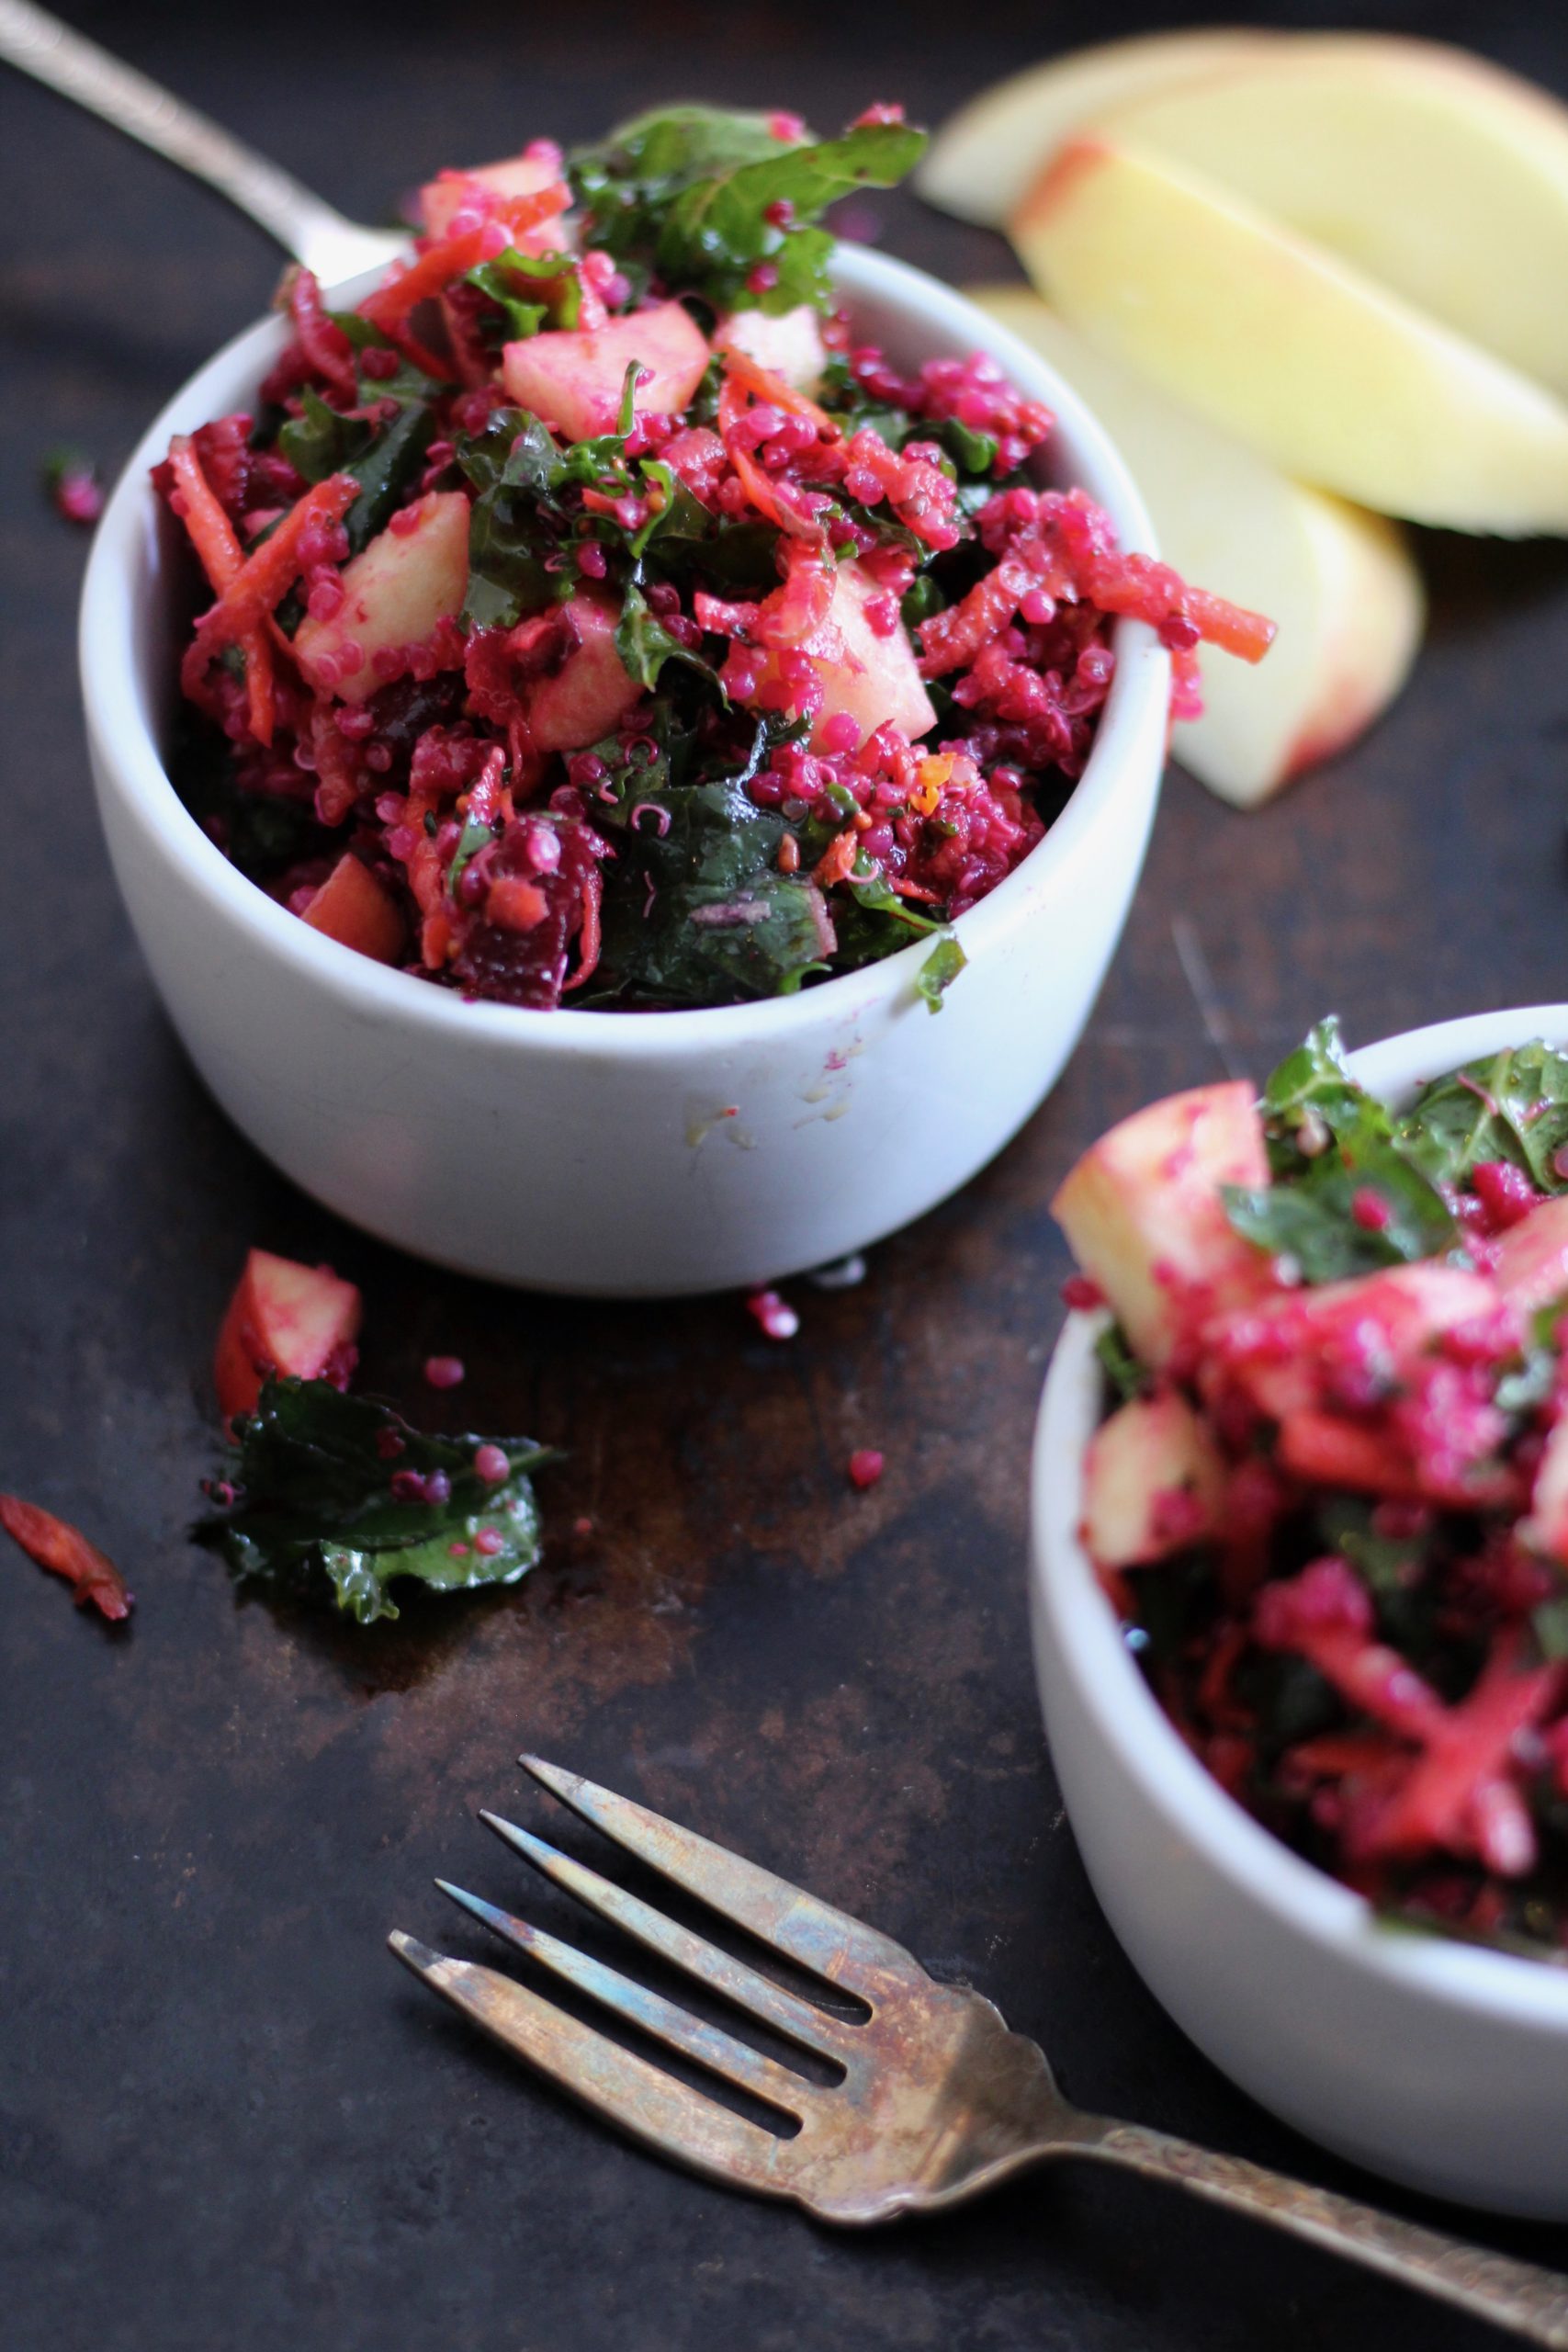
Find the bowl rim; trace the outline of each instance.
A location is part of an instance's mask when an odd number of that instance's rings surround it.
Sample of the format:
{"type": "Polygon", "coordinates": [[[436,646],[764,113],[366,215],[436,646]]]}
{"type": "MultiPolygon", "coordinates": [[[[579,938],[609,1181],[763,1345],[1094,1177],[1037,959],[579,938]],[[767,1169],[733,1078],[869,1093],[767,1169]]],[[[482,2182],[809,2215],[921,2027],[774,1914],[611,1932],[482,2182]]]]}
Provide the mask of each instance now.
{"type": "MultiPolygon", "coordinates": [[[[1083,1446],[1099,1416],[1105,1391],[1093,1345],[1110,1315],[1100,1309],[1069,1312],[1048,1366],[1031,1455],[1031,1600],[1079,1698],[1147,1805],[1228,1884],[1303,1940],[1397,1989],[1500,2023],[1546,2029],[1568,2037],[1568,1973],[1527,1957],[1387,1928],[1360,1896],[1292,1851],[1228,1794],[1183,1742],[1138,1670],[1078,1536],[1083,1446]]],[[[1393,1098],[1470,1060],[1538,1036],[1568,1046],[1568,1002],[1467,1016],[1394,1035],[1349,1054],[1361,1082],[1393,1098]]]]}
{"type": "MultiPolygon", "coordinates": [[[[236,334],[164,403],[134,448],[108,501],[89,556],[80,605],[77,653],[87,729],[97,764],[193,890],[236,927],[256,952],[279,958],[362,1017],[406,1023],[440,1040],[490,1037],[595,1061],[662,1058],[784,1040],[843,1017],[854,1021],[908,985],[932,943],[922,937],[879,962],[791,995],[735,1005],[660,1012],[595,1011],[591,1020],[475,1000],[371,959],[301,922],[233,866],[182,806],[164,763],[153,729],[158,683],[141,673],[129,583],[155,510],[149,469],[165,454],[171,433],[245,396],[287,338],[286,322],[268,317],[236,334]]],[[[848,298],[895,302],[929,334],[991,351],[1021,390],[1051,406],[1068,450],[1066,471],[1110,512],[1123,548],[1158,553],[1144,503],[1106,430],[1057,372],[996,321],[922,271],[864,247],[839,244],[831,262],[836,287],[848,298]]],[[[1137,741],[1150,698],[1167,696],[1170,659],[1146,624],[1123,618],[1114,627],[1115,674],[1084,773],[1047,835],[995,890],[954,923],[970,961],[991,951],[1020,923],[1119,804],[1142,788],[1126,751],[1137,741]]],[[[373,269],[333,290],[353,300],[383,275],[373,269]]]]}

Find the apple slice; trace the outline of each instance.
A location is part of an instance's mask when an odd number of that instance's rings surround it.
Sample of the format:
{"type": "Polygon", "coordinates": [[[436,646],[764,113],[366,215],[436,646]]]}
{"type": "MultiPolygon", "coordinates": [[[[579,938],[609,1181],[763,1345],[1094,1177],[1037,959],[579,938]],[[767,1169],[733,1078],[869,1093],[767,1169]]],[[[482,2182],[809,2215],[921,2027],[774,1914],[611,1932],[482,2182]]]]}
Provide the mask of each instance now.
{"type": "Polygon", "coordinates": [[[1533,1482],[1529,1517],[1517,1526],[1516,1533],[1528,1545],[1568,1568],[1568,1420],[1560,1418],[1551,1429],[1533,1482]]]}
{"type": "Polygon", "coordinates": [[[304,618],[292,640],[295,656],[310,684],[348,703],[363,702],[383,684],[373,657],[423,642],[443,620],[460,612],[468,586],[469,503],[463,492],[430,492],[403,510],[341,572],[344,602],[330,619],[304,618]]]}
{"type": "Polygon", "coordinates": [[[1172,752],[1206,786],[1240,807],[1258,803],[1307,766],[1347,746],[1382,713],[1404,684],[1419,642],[1424,611],[1422,584],[1395,524],[1289,481],[1265,460],[1077,334],[1024,287],[969,288],[969,298],[1041,354],[1083,395],[1126,459],[1148,506],[1161,553],[1182,575],[1278,622],[1279,634],[1266,662],[1253,668],[1206,646],[1200,650],[1204,714],[1174,728],[1172,752]]]}
{"type": "Polygon", "coordinates": [[[613,729],[638,700],[642,690],[624,667],[615,646],[617,610],[608,599],[580,592],[564,607],[523,622],[509,639],[513,650],[524,654],[533,635],[568,623],[574,643],[560,668],[539,676],[528,686],[526,710],[529,733],[540,752],[572,751],[594,742],[613,729]]]}
{"type": "Polygon", "coordinates": [[[811,304],[802,304],[775,316],[755,309],[733,312],[722,320],[712,340],[715,351],[738,351],[752,358],[760,367],[795,389],[814,394],[829,361],[818,312],[811,304]]]}
{"type": "Polygon", "coordinates": [[[1077,1162],[1050,1204],[1079,1265],[1108,1299],[1139,1359],[1157,1369],[1168,1363],[1194,1323],[1218,1307],[1250,1302],[1276,1288],[1271,1261],[1229,1226],[1218,1191],[1225,1183],[1255,1189],[1269,1182],[1269,1159],[1252,1087],[1245,1082],[1227,1082],[1191,1090],[1150,1104],[1110,1130],[1077,1162]]]}
{"type": "Polygon", "coordinates": [[[1404,1379],[1447,1334],[1471,1325],[1481,1330],[1498,1319],[1501,1304],[1495,1283],[1479,1272],[1434,1261],[1418,1261],[1330,1283],[1284,1292],[1205,1336],[1204,1392],[1242,1396],[1262,1415],[1283,1424],[1297,1416],[1338,1409],[1345,1393],[1367,1388],[1369,1412],[1382,1391],[1404,1379]]]}
{"type": "Polygon", "coordinates": [[[1557,1195],[1540,1202],[1498,1238],[1493,1277],[1499,1290],[1522,1315],[1529,1317],[1541,1308],[1568,1298],[1568,1195],[1557,1195]]]}
{"type": "Polygon", "coordinates": [[[962,219],[1002,228],[1055,150],[1089,120],[1145,92],[1184,84],[1247,59],[1298,44],[1258,28],[1194,28],[1145,36],[1075,51],[1024,71],[987,88],[950,118],[931,143],[915,177],[917,190],[928,202],[962,219]]]}
{"type": "Polygon", "coordinates": [[[1092,1560],[1099,1567],[1112,1569],[1153,1563],[1211,1535],[1219,1524],[1226,1481],[1225,1464],[1205,1425],[1179,1391],[1172,1389],[1125,1403],[1100,1427],[1085,1457],[1083,1540],[1092,1560]]]}
{"type": "Polygon", "coordinates": [[[220,1408],[225,1419],[254,1409],[265,1376],[273,1374],[304,1379],[325,1378],[345,1387],[357,1356],[354,1344],[360,1326],[362,1305],[359,1290],[324,1266],[312,1268],[263,1250],[252,1250],[220,1329],[213,1368],[220,1408]]]}
{"type": "Polygon", "coordinates": [[[1334,256],[1191,172],[1104,141],[1085,138],[1065,148],[1028,196],[1012,223],[1015,242],[1038,286],[1070,324],[1300,479],[1381,510],[1437,525],[1509,535],[1568,529],[1568,408],[1541,388],[1334,256]]]}
{"type": "Polygon", "coordinates": [[[1302,234],[1312,238],[1527,374],[1568,392],[1568,108],[1531,85],[1457,49],[1395,38],[1348,35],[1303,40],[1226,62],[1212,79],[1146,90],[1094,117],[1093,133],[1201,173],[1302,234]]]}
{"type": "Polygon", "coordinates": [[[627,369],[634,359],[643,367],[634,395],[634,412],[681,412],[693,398],[712,356],[705,337],[683,305],[673,300],[651,309],[615,318],[592,330],[552,330],[503,346],[502,377],[508,397],[574,443],[615,432],[627,369]]]}
{"type": "MultiPolygon", "coordinates": [[[[561,157],[546,142],[540,142],[512,157],[468,170],[445,170],[419,189],[418,201],[426,234],[434,240],[447,236],[454,218],[468,205],[486,211],[490,200],[512,198],[536,194],[562,177],[561,157]]],[[[515,237],[517,250],[540,254],[561,248],[564,233],[558,215],[515,237]]]]}

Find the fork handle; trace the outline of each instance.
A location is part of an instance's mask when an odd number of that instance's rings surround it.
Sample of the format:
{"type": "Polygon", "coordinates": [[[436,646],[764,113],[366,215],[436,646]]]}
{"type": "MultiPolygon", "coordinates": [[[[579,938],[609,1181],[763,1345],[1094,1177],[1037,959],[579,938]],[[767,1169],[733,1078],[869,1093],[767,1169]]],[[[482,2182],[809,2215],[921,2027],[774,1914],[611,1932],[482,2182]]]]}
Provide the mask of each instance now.
{"type": "Polygon", "coordinates": [[[311,266],[316,254],[335,251],[337,243],[363,233],[287,173],[145,76],[28,0],[0,0],[0,59],[69,98],[217,190],[296,258],[311,266]]]}
{"type": "Polygon", "coordinates": [[[1104,2120],[1073,2150],[1164,2180],[1353,2259],[1540,2346],[1568,2352],[1568,2278],[1494,2253],[1393,2216],[1356,2200],[1302,2183],[1241,2158],[1209,2151],[1153,2129],[1104,2120]]]}

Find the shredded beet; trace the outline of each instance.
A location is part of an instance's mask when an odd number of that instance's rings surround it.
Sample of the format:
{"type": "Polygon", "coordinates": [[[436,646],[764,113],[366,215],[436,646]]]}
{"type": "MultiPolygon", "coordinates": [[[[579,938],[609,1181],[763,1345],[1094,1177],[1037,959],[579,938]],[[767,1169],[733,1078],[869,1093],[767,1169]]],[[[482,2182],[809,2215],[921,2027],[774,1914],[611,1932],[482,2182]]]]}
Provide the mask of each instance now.
{"type": "MultiPolygon", "coordinates": [[[[737,118],[735,139],[763,150],[713,216],[666,162],[644,184],[633,151],[658,125],[563,162],[544,141],[498,167],[442,173],[421,192],[423,234],[353,314],[333,312],[310,272],[292,269],[279,296],[292,338],[261,389],[262,422],[236,413],[179,437],[153,481],[187,533],[210,592],[181,664],[194,730],[179,782],[210,836],[291,911],[349,944],[468,995],[529,1009],[716,1005],[793,990],[936,933],[996,888],[1039,842],[1084,768],[1115,673],[1110,637],[1119,616],[1146,619],[1172,650],[1179,710],[1191,711],[1201,639],[1257,660],[1272,628],[1119,548],[1109,519],[1081,492],[1042,492],[1025,478],[1055,424],[986,357],[932,360],[905,377],[833,310],[815,218],[834,190],[837,148],[825,147],[816,210],[761,185],[809,135],[784,113],[772,132],[737,118]],[[687,216],[710,223],[684,248],[687,216]]],[[[892,185],[920,151],[898,107],[874,106],[851,129],[855,163],[840,191],[892,185]]]]}
{"type": "MultiPolygon", "coordinates": [[[[1086,1475],[1085,1542],[1131,1628],[1143,1669],[1185,1739],[1232,1794],[1292,1845],[1387,1911],[1529,1951],[1568,1950],[1568,1054],[1537,1043],[1434,1081],[1397,1120],[1356,1085],[1327,1023],[1271,1079],[1260,1110],[1230,1130],[1238,1152],[1257,1154],[1247,1187],[1204,1186],[1190,1140],[1153,1152],[1125,1201],[1129,1237],[1149,1225],[1164,1252],[1150,1271],[1169,1324],[1141,1366],[1120,1331],[1102,1340],[1102,1357],[1130,1401],[1096,1439],[1086,1475]]],[[[1072,1306],[1103,1300],[1132,1320],[1145,1310],[1125,1262],[1079,1227],[1089,1269],[1064,1287],[1072,1306]]],[[[1190,1136],[1221,1088],[1138,1114],[1151,1135],[1190,1136]]],[[[1071,1225],[1074,1178],[1061,1194],[1071,1225]]]]}

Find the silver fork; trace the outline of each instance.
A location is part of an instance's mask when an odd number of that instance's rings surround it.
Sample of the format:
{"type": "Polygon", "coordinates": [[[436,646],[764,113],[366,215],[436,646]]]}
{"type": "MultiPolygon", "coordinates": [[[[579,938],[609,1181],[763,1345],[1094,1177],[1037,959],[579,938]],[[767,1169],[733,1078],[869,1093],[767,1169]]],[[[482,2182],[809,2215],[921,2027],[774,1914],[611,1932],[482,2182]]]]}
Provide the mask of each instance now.
{"type": "Polygon", "coordinates": [[[634,2137],[701,2175],[755,2193],[792,2200],[824,2220],[859,2225],[958,2204],[1035,2162],[1069,2155],[1121,2165],[1287,2230],[1544,2346],[1568,2348],[1568,2279],[1145,2127],[1077,2111],[1060,2095],[1043,2054],[976,1992],[935,1982],[907,1951],[863,1923],[646,1808],[533,1756],[519,1760],[535,1780],[631,1855],[867,2014],[854,2018],[802,1997],[528,1831],[486,1812],[480,1817],[544,1876],[792,2047],[840,2072],[831,2085],[807,2077],[575,1948],[442,1879],[441,1891],[545,1971],[780,2118],[777,2132],[720,2104],[502,1973],[440,1954],[399,1930],[389,1945],[413,1972],[498,2041],[634,2137]]]}
{"type": "Polygon", "coordinates": [[[328,286],[386,264],[407,248],[412,232],[375,230],[349,220],[282,170],[159,85],[28,0],[0,0],[0,59],[55,90],[216,189],[328,286]]]}

